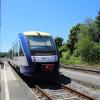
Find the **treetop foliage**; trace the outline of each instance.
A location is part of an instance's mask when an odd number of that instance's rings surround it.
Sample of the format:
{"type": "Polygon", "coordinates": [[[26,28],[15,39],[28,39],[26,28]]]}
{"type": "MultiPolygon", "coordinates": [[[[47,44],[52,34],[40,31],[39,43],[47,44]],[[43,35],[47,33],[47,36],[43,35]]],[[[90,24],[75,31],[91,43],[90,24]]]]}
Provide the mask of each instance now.
{"type": "Polygon", "coordinates": [[[63,38],[62,37],[58,37],[58,36],[54,39],[56,44],[56,45],[59,49],[61,47],[63,42],[63,38]]]}
{"type": "Polygon", "coordinates": [[[100,10],[98,14],[99,15],[97,15],[95,20],[94,21],[91,19],[87,19],[85,23],[86,24],[78,24],[71,29],[70,32],[69,38],[67,42],[67,46],[69,50],[71,55],[81,56],[81,58],[83,61],[91,63],[92,62],[100,63],[100,10]]]}
{"type": "Polygon", "coordinates": [[[4,57],[9,55],[8,54],[7,52],[0,52],[0,57],[4,57]]]}

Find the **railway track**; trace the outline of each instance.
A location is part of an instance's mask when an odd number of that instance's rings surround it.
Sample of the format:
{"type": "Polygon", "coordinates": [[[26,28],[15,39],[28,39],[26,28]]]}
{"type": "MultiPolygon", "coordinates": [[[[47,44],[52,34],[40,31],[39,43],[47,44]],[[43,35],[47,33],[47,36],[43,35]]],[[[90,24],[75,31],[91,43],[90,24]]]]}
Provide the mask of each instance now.
{"type": "Polygon", "coordinates": [[[33,86],[32,84],[34,83],[31,81],[27,81],[29,82],[26,82],[28,86],[29,86],[39,99],[40,100],[96,100],[96,99],[86,95],[70,88],[56,81],[55,82],[54,80],[52,85],[56,88],[52,88],[51,84],[48,85],[50,85],[49,89],[47,86],[47,89],[44,85],[45,88],[40,87],[42,86],[37,85],[33,86]]]}
{"type": "Polygon", "coordinates": [[[65,67],[67,66],[62,64],[61,67],[66,69],[70,69],[80,71],[82,71],[90,73],[100,74],[100,70],[87,69],[75,67],[67,67],[69,66],[65,67]]]}
{"type": "Polygon", "coordinates": [[[53,97],[49,96],[46,92],[37,85],[36,85],[34,89],[32,90],[37,94],[39,95],[37,95],[38,97],[38,98],[42,100],[42,99],[45,100],[53,100],[53,97]]]}
{"type": "MultiPolygon", "coordinates": [[[[91,97],[79,92],[68,87],[56,81],[53,81],[52,85],[51,88],[44,88],[38,85],[35,86],[35,88],[33,88],[33,90],[36,94],[40,100],[96,100],[91,97]],[[55,89],[53,88],[52,87],[55,87],[55,89]]],[[[51,85],[50,83],[49,85],[51,85]]]]}

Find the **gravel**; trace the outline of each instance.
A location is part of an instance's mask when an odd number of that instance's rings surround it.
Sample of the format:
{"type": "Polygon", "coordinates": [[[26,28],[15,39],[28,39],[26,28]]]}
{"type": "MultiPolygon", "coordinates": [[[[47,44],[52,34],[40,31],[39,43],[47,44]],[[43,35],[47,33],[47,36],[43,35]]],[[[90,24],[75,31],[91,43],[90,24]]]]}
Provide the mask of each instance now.
{"type": "MultiPolygon", "coordinates": [[[[87,95],[95,99],[96,100],[100,100],[100,87],[97,87],[93,85],[79,81],[72,79],[69,78],[62,75],[62,76],[57,79],[57,81],[58,81],[62,84],[66,85],[71,88],[76,90],[77,91],[78,91],[87,95]]],[[[53,100],[84,100],[84,99],[80,97],[80,98],[75,95],[74,95],[69,91],[67,91],[53,84],[49,83],[50,84],[45,84],[41,86],[40,86],[46,93],[52,97],[56,98],[53,100]],[[69,98],[71,99],[68,99],[69,98]]]]}
{"type": "MultiPolygon", "coordinates": [[[[52,97],[54,100],[84,100],[83,97],[79,96],[75,94],[72,91],[63,89],[61,86],[57,85],[57,84],[50,82],[49,83],[45,83],[39,86],[40,88],[42,88],[43,91],[45,91],[45,93],[47,93],[50,97],[52,97]]],[[[43,98],[39,95],[39,93],[38,93],[38,96],[40,98],[40,100],[43,100],[43,98]],[[39,96],[40,96],[40,97],[39,96]]],[[[37,96],[37,93],[35,92],[37,96]]]]}
{"type": "Polygon", "coordinates": [[[67,84],[67,86],[76,90],[90,96],[96,99],[96,100],[100,100],[100,88],[99,86],[97,90],[97,86],[96,88],[91,86],[91,85],[84,83],[84,85],[82,81],[82,83],[78,81],[73,80],[72,79],[70,84],[67,84]],[[88,86],[89,86],[89,87],[88,88],[88,86]]]}
{"type": "Polygon", "coordinates": [[[70,91],[65,90],[63,89],[53,90],[49,89],[45,89],[45,92],[52,97],[53,95],[54,99],[55,100],[82,100],[83,98],[78,96],[74,94],[70,91]]]}

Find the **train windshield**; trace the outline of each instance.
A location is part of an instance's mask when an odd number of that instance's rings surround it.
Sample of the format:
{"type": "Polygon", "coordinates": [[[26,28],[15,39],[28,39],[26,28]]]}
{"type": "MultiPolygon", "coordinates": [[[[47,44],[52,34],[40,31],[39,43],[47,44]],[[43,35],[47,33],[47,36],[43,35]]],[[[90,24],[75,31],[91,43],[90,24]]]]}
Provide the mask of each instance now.
{"type": "Polygon", "coordinates": [[[39,46],[44,47],[53,47],[54,48],[55,47],[54,42],[52,38],[53,37],[45,36],[28,36],[28,39],[30,47],[35,47],[39,46]]]}

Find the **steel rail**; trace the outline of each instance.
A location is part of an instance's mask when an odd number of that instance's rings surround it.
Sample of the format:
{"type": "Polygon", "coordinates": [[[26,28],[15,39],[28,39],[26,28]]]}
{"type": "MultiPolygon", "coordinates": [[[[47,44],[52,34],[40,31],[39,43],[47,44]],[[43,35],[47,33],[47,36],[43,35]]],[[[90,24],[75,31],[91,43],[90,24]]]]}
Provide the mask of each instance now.
{"type": "MultiPolygon", "coordinates": [[[[46,100],[55,100],[52,98],[39,87],[40,86],[35,85],[34,88],[36,88],[39,92],[40,90],[41,94],[43,94],[46,98],[46,100]]],[[[21,80],[23,83],[23,79],[20,77],[19,77],[18,73],[17,74],[15,70],[13,70],[12,66],[11,68],[11,69],[17,76],[17,78],[18,76],[21,80]]],[[[11,67],[12,65],[8,62],[8,63],[11,67]]],[[[25,84],[27,87],[29,86],[25,84]]],[[[31,87],[32,91],[34,90],[32,89],[31,87]]]]}
{"type": "Polygon", "coordinates": [[[79,95],[87,99],[91,100],[95,100],[95,99],[87,95],[77,91],[71,88],[60,83],[61,82],[53,81],[55,82],[61,86],[63,88],[71,91],[78,95],[79,95]]]}
{"type": "Polygon", "coordinates": [[[47,99],[48,100],[55,100],[53,98],[49,96],[46,92],[42,90],[39,86],[35,85],[35,88],[39,90],[47,99]]]}
{"type": "Polygon", "coordinates": [[[67,66],[66,68],[66,65],[62,65],[60,66],[66,69],[72,69],[76,70],[87,71],[91,72],[100,73],[100,71],[98,70],[87,69],[75,67],[69,67],[67,66]]]}

